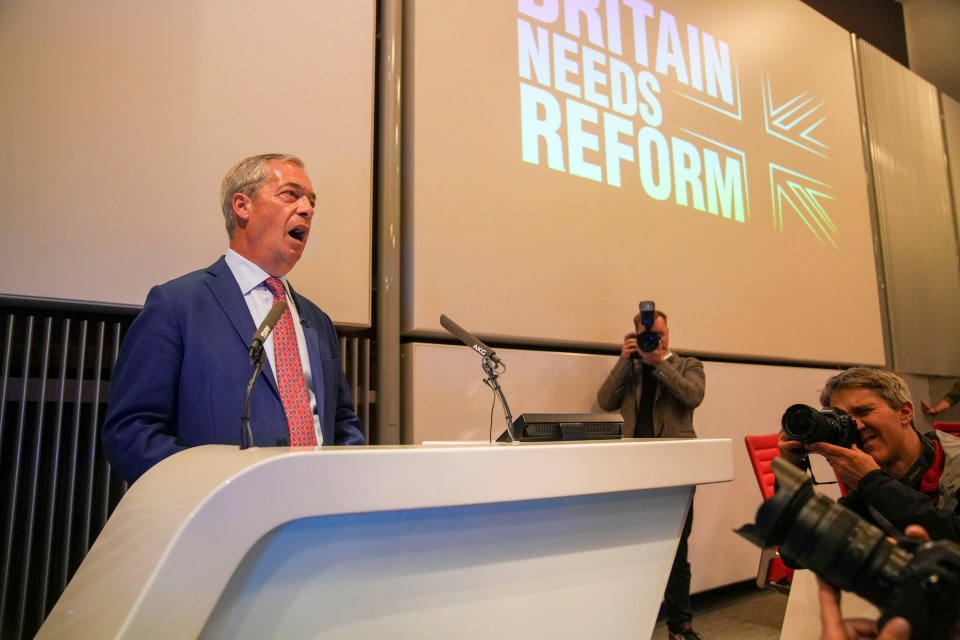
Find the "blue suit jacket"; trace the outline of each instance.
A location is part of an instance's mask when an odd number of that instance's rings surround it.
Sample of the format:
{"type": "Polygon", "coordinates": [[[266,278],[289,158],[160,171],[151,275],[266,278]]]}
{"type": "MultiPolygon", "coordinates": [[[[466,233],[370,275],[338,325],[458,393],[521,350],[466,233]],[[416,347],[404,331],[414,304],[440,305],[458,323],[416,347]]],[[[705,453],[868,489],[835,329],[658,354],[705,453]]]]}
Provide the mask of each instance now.
{"type": "MultiPolygon", "coordinates": [[[[157,462],[188,447],[206,444],[239,444],[242,407],[248,382],[253,373],[247,350],[256,328],[233,274],[222,257],[214,265],[152,288],[141,311],[123,341],[111,383],[111,398],[101,438],[108,461],[129,483],[134,481],[157,462]]],[[[342,368],[337,335],[329,317],[313,303],[293,292],[293,297],[304,328],[324,445],[364,444],[364,438],[342,368]]],[[[254,387],[249,409],[255,446],[286,446],[290,435],[273,372],[268,364],[254,387]]]]}

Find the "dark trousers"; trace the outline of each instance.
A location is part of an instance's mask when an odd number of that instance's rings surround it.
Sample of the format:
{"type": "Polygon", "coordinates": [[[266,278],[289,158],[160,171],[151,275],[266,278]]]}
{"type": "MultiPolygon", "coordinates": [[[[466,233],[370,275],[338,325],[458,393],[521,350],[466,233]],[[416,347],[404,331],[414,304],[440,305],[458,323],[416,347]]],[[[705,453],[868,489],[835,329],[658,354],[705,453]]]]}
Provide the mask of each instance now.
{"type": "Polygon", "coordinates": [[[691,496],[690,506],[681,533],[678,547],[665,590],[664,605],[668,628],[674,631],[691,622],[693,617],[690,597],[691,567],[688,561],[688,538],[692,530],[693,512],[693,496],[691,496]]]}

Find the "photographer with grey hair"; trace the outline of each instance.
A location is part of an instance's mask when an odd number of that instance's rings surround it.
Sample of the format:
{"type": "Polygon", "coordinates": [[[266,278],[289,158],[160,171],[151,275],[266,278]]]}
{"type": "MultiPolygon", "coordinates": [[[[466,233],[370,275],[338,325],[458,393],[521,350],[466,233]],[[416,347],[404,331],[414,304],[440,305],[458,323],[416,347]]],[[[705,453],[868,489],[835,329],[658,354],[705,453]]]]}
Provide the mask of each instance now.
{"type": "Polygon", "coordinates": [[[888,371],[866,367],[855,367],[836,374],[827,381],[820,398],[822,406],[842,410],[856,421],[856,442],[847,447],[821,441],[801,442],[790,438],[783,429],[780,433],[779,449],[784,459],[803,467],[809,451],[824,456],[840,480],[852,490],[839,502],[893,535],[899,535],[910,525],[921,525],[934,540],[947,539],[960,542],[960,506],[957,501],[960,488],[960,439],[943,433],[920,434],[913,425],[914,407],[908,387],[900,376],[888,371]]]}

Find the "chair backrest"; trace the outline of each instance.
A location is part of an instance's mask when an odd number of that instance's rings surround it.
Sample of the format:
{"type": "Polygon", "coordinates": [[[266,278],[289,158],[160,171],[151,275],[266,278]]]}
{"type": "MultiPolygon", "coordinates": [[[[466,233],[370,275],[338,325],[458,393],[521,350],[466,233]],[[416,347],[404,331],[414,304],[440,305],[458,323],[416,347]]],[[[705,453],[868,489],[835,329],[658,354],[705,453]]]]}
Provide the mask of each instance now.
{"type": "Polygon", "coordinates": [[[947,422],[941,421],[939,422],[934,422],[933,428],[936,430],[942,431],[953,435],[960,436],[960,422],[947,422]]]}
{"type": "Polygon", "coordinates": [[[774,495],[775,476],[771,466],[772,460],[780,455],[778,445],[779,437],[778,433],[760,435],[748,435],[744,438],[748,454],[760,487],[761,494],[764,499],[768,499],[774,495]]]}

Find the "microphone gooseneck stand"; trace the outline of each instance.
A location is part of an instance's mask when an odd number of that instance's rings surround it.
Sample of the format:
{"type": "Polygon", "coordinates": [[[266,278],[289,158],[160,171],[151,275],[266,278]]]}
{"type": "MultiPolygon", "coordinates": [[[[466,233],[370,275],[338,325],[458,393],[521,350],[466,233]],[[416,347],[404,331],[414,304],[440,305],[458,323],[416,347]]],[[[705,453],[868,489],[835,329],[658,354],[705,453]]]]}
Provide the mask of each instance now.
{"type": "Polygon", "coordinates": [[[249,418],[249,408],[253,387],[264,366],[265,360],[264,343],[276,325],[287,308],[287,302],[281,299],[277,299],[267,313],[254,335],[249,347],[249,359],[255,370],[248,384],[241,417],[240,450],[253,446],[253,438],[249,418]]]}
{"type": "Polygon", "coordinates": [[[499,374],[496,370],[493,360],[489,357],[485,356],[482,361],[482,367],[488,377],[483,381],[494,393],[501,403],[505,415],[506,425],[506,429],[513,444],[520,444],[514,433],[512,417],[511,413],[504,395],[497,381],[499,374]]]}
{"type": "Polygon", "coordinates": [[[249,410],[252,391],[254,385],[263,368],[266,358],[261,344],[258,348],[252,348],[250,352],[250,358],[251,362],[254,366],[254,371],[253,375],[248,383],[241,418],[241,440],[240,449],[243,450],[248,448],[253,445],[253,437],[249,417],[249,410]]]}
{"type": "MultiPolygon", "coordinates": [[[[512,417],[504,395],[497,381],[498,375],[498,366],[501,373],[506,370],[505,366],[492,349],[443,314],[440,315],[440,323],[444,328],[472,349],[483,357],[482,366],[487,375],[483,383],[493,390],[495,399],[499,399],[504,411],[506,422],[506,431],[509,435],[512,444],[519,444],[518,440],[514,433],[512,417]]],[[[490,441],[493,442],[492,433],[493,407],[491,408],[491,428],[490,441]]]]}

